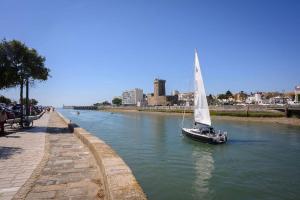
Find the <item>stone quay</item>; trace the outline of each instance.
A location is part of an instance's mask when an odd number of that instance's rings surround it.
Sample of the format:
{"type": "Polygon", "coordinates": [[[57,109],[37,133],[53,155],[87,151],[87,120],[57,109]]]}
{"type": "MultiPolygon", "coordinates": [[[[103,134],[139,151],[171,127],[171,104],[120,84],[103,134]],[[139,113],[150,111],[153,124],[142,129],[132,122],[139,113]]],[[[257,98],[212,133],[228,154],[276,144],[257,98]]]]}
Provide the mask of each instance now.
{"type": "Polygon", "coordinates": [[[34,128],[12,132],[0,138],[0,199],[90,199],[106,199],[110,200],[119,199],[146,199],[146,196],[127,165],[110,146],[103,141],[74,124],[57,112],[46,113],[39,119],[34,122],[34,128]]]}

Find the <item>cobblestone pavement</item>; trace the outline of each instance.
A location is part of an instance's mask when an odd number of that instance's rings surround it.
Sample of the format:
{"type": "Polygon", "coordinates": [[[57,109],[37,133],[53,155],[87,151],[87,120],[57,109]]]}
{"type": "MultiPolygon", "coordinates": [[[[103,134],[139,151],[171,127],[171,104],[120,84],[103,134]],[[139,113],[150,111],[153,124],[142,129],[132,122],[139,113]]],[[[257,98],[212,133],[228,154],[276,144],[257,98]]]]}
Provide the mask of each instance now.
{"type": "Polygon", "coordinates": [[[2,200],[11,199],[31,175],[34,170],[38,165],[43,158],[44,152],[46,129],[48,121],[49,115],[45,114],[38,120],[34,122],[34,128],[29,129],[19,132],[0,137],[0,199],[2,200]]]}
{"type": "Polygon", "coordinates": [[[83,145],[78,138],[68,131],[67,127],[63,122],[56,112],[50,114],[48,126],[48,133],[46,137],[46,151],[49,155],[45,155],[43,159],[46,163],[42,166],[38,176],[34,178],[31,177],[33,183],[29,192],[24,192],[15,196],[15,199],[21,198],[30,199],[104,199],[104,188],[100,174],[94,158],[86,146],[83,145]]]}

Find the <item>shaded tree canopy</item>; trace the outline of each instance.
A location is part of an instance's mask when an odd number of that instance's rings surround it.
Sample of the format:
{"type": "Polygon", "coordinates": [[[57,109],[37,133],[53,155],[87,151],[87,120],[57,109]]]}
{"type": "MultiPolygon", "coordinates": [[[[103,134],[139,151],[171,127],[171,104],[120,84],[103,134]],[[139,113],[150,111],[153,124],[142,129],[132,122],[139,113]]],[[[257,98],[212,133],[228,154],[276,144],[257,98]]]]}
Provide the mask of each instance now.
{"type": "Polygon", "coordinates": [[[100,104],[102,105],[110,105],[112,104],[107,101],[105,101],[100,104]]]}
{"type": "Polygon", "coordinates": [[[225,94],[220,94],[218,95],[218,99],[230,99],[228,98],[233,97],[233,93],[232,95],[231,91],[228,90],[228,92],[227,90],[225,94]]]}
{"type": "Polygon", "coordinates": [[[225,95],[227,94],[219,94],[218,97],[218,99],[227,99],[229,98],[225,95]]]}
{"type": "Polygon", "coordinates": [[[4,39],[0,44],[0,89],[4,89],[21,85],[26,81],[24,80],[29,80],[33,84],[35,80],[44,81],[48,79],[50,70],[45,67],[45,57],[39,55],[35,49],[29,48],[23,43],[19,41],[15,40],[7,41],[4,39]]]}
{"type": "Polygon", "coordinates": [[[207,101],[209,105],[213,105],[218,103],[217,102],[216,99],[211,95],[213,94],[209,94],[207,97],[207,101]]]}
{"type": "Polygon", "coordinates": [[[109,105],[111,105],[108,101],[104,101],[100,103],[96,103],[92,105],[96,106],[109,105]]]}
{"type": "Polygon", "coordinates": [[[11,104],[12,103],[11,99],[10,99],[6,97],[1,95],[0,98],[0,103],[11,104]]]}
{"type": "Polygon", "coordinates": [[[231,91],[227,90],[229,91],[226,91],[226,94],[225,94],[227,98],[233,97],[233,93],[232,95],[231,91]]]}
{"type": "Polygon", "coordinates": [[[101,106],[101,104],[100,103],[97,103],[93,104],[93,106],[101,106]]]}
{"type": "Polygon", "coordinates": [[[114,98],[112,101],[112,102],[114,105],[118,105],[118,106],[122,104],[122,99],[118,98],[114,98]]]}
{"type": "MultiPolygon", "coordinates": [[[[29,99],[29,103],[28,101],[29,105],[34,105],[35,107],[38,103],[39,102],[35,99],[29,99]]],[[[23,98],[23,104],[25,104],[26,100],[26,98],[23,98]]]]}

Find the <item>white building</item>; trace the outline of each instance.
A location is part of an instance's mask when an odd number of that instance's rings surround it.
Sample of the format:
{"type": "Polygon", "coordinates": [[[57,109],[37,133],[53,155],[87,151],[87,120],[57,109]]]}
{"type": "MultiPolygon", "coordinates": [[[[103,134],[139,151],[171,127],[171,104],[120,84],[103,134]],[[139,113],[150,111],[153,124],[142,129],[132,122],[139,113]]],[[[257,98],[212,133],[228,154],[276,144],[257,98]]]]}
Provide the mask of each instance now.
{"type": "Polygon", "coordinates": [[[245,102],[248,104],[261,104],[265,103],[262,99],[261,93],[258,92],[253,95],[247,97],[245,102]]]}
{"type": "Polygon", "coordinates": [[[275,104],[280,105],[286,104],[291,101],[291,99],[287,97],[277,96],[275,97],[273,97],[269,99],[269,103],[271,104],[275,104]]]}
{"type": "Polygon", "coordinates": [[[262,99],[261,97],[261,93],[256,93],[254,94],[255,102],[259,103],[262,99]]]}
{"type": "Polygon", "coordinates": [[[135,89],[124,91],[122,94],[122,104],[125,105],[135,105],[140,104],[143,100],[143,90],[141,89],[135,88],[135,89]]]}
{"type": "Polygon", "coordinates": [[[188,106],[192,106],[194,103],[194,93],[192,92],[189,92],[185,93],[179,93],[178,96],[178,100],[180,104],[188,106]]]}

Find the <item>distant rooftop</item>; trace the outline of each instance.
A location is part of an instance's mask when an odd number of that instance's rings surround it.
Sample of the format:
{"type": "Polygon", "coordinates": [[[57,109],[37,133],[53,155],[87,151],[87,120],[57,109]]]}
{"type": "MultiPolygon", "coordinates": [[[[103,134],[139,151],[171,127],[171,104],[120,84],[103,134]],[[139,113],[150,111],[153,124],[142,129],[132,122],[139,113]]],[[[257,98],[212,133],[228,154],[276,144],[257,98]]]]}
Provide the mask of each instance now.
{"type": "Polygon", "coordinates": [[[161,79],[157,78],[153,81],[162,81],[166,82],[166,80],[161,79]]]}

